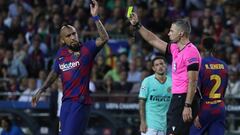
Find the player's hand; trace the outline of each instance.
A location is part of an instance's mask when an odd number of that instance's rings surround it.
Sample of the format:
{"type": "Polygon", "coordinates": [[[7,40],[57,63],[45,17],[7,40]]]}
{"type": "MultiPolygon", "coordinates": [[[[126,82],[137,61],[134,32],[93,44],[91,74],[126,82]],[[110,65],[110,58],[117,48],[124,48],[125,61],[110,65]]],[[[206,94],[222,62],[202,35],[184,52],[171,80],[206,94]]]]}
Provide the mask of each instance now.
{"type": "Polygon", "coordinates": [[[201,124],[199,120],[199,116],[197,116],[194,121],[194,126],[197,128],[202,128],[201,124]]]}
{"type": "Polygon", "coordinates": [[[191,107],[184,107],[182,115],[184,122],[190,122],[192,119],[192,111],[191,107]]]}
{"type": "Polygon", "coordinates": [[[90,0],[92,1],[90,5],[90,11],[92,16],[97,16],[98,14],[98,2],[95,0],[90,0]]]}
{"type": "Polygon", "coordinates": [[[37,104],[40,98],[42,92],[43,91],[39,90],[32,96],[32,99],[31,103],[32,107],[36,107],[37,104]]]}
{"type": "Polygon", "coordinates": [[[132,25],[136,25],[139,21],[137,14],[133,12],[133,13],[130,15],[129,20],[132,25]]]}
{"type": "Polygon", "coordinates": [[[140,132],[142,133],[146,133],[147,131],[147,127],[146,122],[141,122],[140,125],[140,132]]]}

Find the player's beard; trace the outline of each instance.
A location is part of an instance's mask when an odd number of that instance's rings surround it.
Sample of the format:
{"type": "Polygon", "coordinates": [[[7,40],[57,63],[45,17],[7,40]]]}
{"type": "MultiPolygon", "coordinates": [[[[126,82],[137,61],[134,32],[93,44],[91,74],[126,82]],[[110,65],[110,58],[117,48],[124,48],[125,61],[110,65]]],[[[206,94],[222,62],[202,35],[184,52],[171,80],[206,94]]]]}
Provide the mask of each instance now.
{"type": "Polygon", "coordinates": [[[68,45],[68,48],[74,52],[76,52],[80,51],[81,46],[80,43],[73,43],[72,45],[68,45]]]}
{"type": "Polygon", "coordinates": [[[157,74],[161,76],[162,76],[166,73],[162,72],[160,73],[157,74]]]}

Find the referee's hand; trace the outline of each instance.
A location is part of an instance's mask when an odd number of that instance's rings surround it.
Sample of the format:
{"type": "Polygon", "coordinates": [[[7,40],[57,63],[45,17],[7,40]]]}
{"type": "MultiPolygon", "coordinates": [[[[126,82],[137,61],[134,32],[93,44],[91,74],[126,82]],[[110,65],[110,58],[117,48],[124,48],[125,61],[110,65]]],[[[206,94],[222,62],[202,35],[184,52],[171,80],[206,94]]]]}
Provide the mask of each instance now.
{"type": "Polygon", "coordinates": [[[133,12],[133,13],[130,15],[129,20],[132,25],[136,25],[139,21],[137,14],[133,12]]]}
{"type": "Polygon", "coordinates": [[[182,115],[183,119],[184,122],[188,122],[192,121],[192,111],[191,107],[184,107],[182,115]]]}

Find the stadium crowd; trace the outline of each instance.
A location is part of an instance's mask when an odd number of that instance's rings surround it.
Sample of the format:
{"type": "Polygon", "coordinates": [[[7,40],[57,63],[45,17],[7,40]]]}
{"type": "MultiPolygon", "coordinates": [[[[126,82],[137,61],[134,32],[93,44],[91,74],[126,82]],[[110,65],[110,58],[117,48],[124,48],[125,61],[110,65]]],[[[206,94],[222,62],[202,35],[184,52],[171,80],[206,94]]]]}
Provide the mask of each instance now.
{"type": "MultiPolygon", "coordinates": [[[[96,27],[89,13],[89,0],[0,0],[0,92],[6,92],[10,93],[8,96],[0,96],[0,100],[9,100],[30,101],[31,96],[41,85],[46,78],[46,74],[50,71],[56,51],[60,45],[58,32],[64,24],[72,24],[79,32],[82,40],[94,39],[97,34],[96,27]],[[22,93],[20,96],[11,93],[22,93]]],[[[213,36],[217,42],[217,57],[225,61],[229,66],[229,81],[226,93],[227,100],[232,104],[239,104],[239,100],[234,99],[240,97],[240,15],[240,1],[236,0],[166,0],[138,0],[135,4],[137,8],[134,9],[143,25],[168,42],[167,35],[172,20],[181,17],[188,17],[192,26],[192,32],[191,39],[201,51],[201,40],[206,36],[213,36]]],[[[127,6],[131,5],[132,0],[99,0],[100,8],[99,14],[108,32],[111,39],[97,57],[93,67],[90,88],[91,92],[108,94],[115,93],[127,94],[130,93],[138,93],[139,91],[141,80],[152,73],[151,60],[154,56],[158,55],[159,52],[151,47],[137,34],[133,30],[126,17],[127,6]]],[[[113,100],[110,98],[103,101],[125,102],[127,99],[122,99],[113,100]]],[[[49,91],[57,89],[58,85],[54,85],[49,91]]],[[[40,100],[47,100],[47,97],[40,100]]]]}

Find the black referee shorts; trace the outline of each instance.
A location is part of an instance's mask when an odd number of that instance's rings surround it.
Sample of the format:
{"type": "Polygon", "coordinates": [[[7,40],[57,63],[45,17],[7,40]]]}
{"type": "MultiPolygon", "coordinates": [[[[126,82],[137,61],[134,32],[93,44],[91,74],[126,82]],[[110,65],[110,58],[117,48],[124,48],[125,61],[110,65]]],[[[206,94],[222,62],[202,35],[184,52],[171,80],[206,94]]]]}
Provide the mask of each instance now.
{"type": "MultiPolygon", "coordinates": [[[[193,122],[194,121],[188,122],[184,122],[183,120],[182,113],[184,108],[186,96],[186,94],[173,94],[169,108],[168,112],[167,113],[167,135],[171,134],[178,135],[189,135],[189,130],[193,122]]],[[[197,96],[195,96],[192,103],[192,111],[193,119],[196,117],[197,113],[198,104],[198,100],[197,96]]]]}

